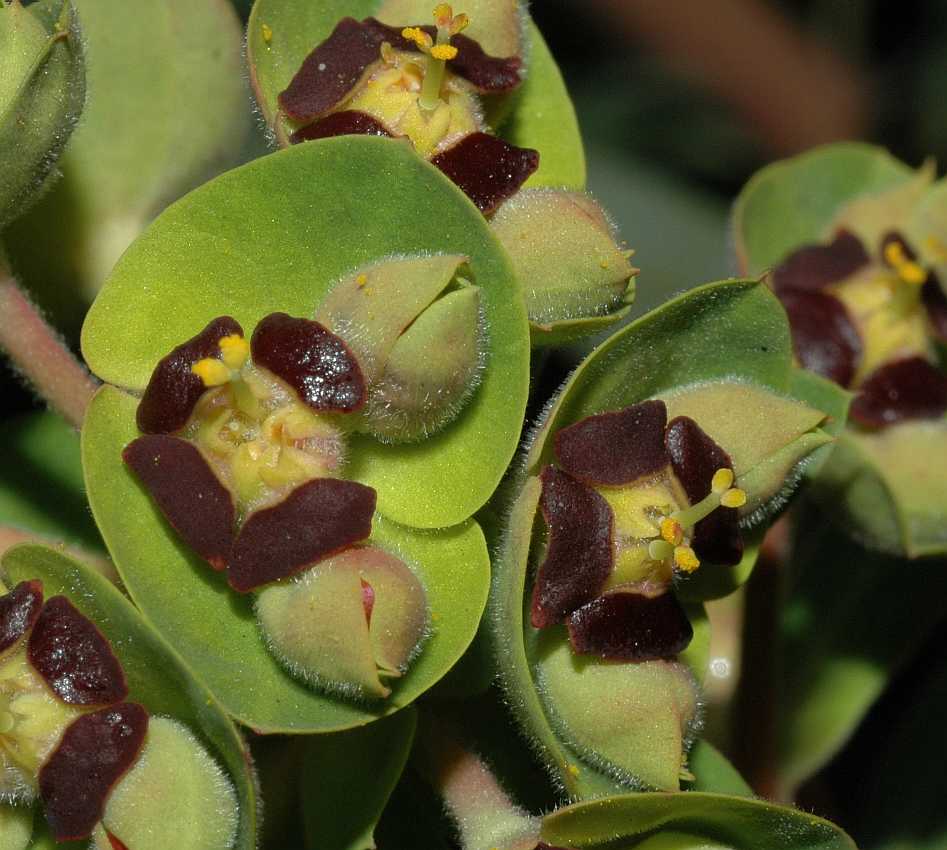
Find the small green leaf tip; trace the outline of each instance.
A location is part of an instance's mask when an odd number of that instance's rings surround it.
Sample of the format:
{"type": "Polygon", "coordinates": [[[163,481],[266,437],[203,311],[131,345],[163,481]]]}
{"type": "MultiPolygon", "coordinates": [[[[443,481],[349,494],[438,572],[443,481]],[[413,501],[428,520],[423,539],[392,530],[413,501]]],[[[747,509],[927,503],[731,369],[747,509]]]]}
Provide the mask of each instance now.
{"type": "Polygon", "coordinates": [[[33,809],[27,806],[13,806],[0,803],[0,850],[25,850],[29,845],[33,827],[33,809]]]}
{"type": "Polygon", "coordinates": [[[428,618],[426,596],[419,580],[402,560],[376,547],[352,548],[324,561],[292,580],[267,587],[259,594],[256,609],[259,622],[272,652],[292,674],[326,690],[351,698],[376,699],[388,697],[392,690],[385,681],[401,677],[425,638],[428,618]]]}
{"type": "Polygon", "coordinates": [[[560,344],[563,340],[602,330],[625,316],[634,297],[634,276],[638,273],[629,260],[631,253],[621,245],[603,209],[586,194],[544,189],[521,191],[498,210],[492,220],[492,228],[511,258],[526,301],[534,345],[560,344]]]}
{"type": "Polygon", "coordinates": [[[355,352],[369,385],[367,406],[361,417],[360,429],[387,443],[413,442],[435,434],[455,418],[478,385],[484,359],[480,289],[468,282],[464,255],[433,255],[389,259],[358,269],[335,285],[318,309],[315,318],[344,339],[355,352]]]}
{"type": "Polygon", "coordinates": [[[85,97],[85,77],[77,23],[70,4],[65,0],[52,32],[48,32],[37,16],[17,2],[0,5],[0,149],[4,154],[4,163],[0,173],[0,231],[25,211],[39,196],[78,119],[85,97]]]}
{"type": "Polygon", "coordinates": [[[238,804],[231,782],[190,731],[174,720],[158,717],[151,719],[143,749],[136,763],[115,787],[110,796],[102,820],[93,833],[93,850],[113,850],[117,846],[137,850],[226,850],[234,846],[238,823],[238,804]]]}

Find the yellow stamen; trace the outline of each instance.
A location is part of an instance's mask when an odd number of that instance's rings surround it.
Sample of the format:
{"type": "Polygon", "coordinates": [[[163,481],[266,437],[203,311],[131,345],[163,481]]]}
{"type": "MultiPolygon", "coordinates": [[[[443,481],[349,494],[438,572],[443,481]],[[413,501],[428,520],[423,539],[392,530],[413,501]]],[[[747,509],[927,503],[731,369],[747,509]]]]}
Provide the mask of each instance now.
{"type": "Polygon", "coordinates": [[[368,276],[364,273],[359,273],[356,278],[356,283],[359,288],[363,287],[367,284],[368,280],[368,276]]]}
{"type": "Polygon", "coordinates": [[[674,564],[681,570],[688,573],[692,573],[698,569],[700,562],[692,548],[688,546],[680,545],[675,547],[674,552],[674,564]]]}
{"type": "Polygon", "coordinates": [[[468,27],[470,21],[468,15],[461,13],[454,17],[450,24],[450,35],[452,36],[458,34],[468,27]]]}
{"type": "Polygon", "coordinates": [[[680,524],[676,520],[666,517],[660,522],[660,531],[662,539],[668,543],[674,545],[679,545],[683,539],[683,530],[680,524]]]}
{"type": "Polygon", "coordinates": [[[206,358],[199,361],[192,366],[191,371],[199,376],[206,387],[214,387],[223,385],[230,381],[231,375],[231,370],[221,361],[215,358],[206,358]]]}
{"type": "Polygon", "coordinates": [[[719,494],[724,492],[732,486],[734,479],[734,475],[732,470],[728,468],[721,468],[714,473],[711,484],[713,492],[719,494]]]}
{"type": "Polygon", "coordinates": [[[744,490],[737,488],[732,488],[723,493],[720,500],[720,504],[724,507],[731,508],[739,508],[746,504],[747,499],[747,495],[744,490]]]}
{"type": "Polygon", "coordinates": [[[432,37],[418,27],[407,27],[402,30],[402,37],[414,43],[424,52],[429,52],[433,44],[432,37]]]}
{"type": "Polygon", "coordinates": [[[884,258],[896,271],[903,282],[916,285],[923,284],[927,278],[927,271],[915,261],[909,258],[902,244],[896,241],[891,241],[886,244],[883,252],[884,258]]]}
{"type": "Polygon", "coordinates": [[[456,47],[446,44],[440,44],[430,48],[430,55],[437,60],[446,61],[454,59],[458,52],[456,47]]]}
{"type": "Polygon", "coordinates": [[[223,337],[218,343],[222,356],[223,363],[232,370],[239,370],[245,363],[249,355],[249,343],[241,336],[237,334],[233,334],[223,337]]]}
{"type": "Polygon", "coordinates": [[[453,18],[453,11],[451,5],[446,3],[440,3],[435,8],[433,12],[436,24],[439,26],[445,26],[449,25],[453,18]]]}

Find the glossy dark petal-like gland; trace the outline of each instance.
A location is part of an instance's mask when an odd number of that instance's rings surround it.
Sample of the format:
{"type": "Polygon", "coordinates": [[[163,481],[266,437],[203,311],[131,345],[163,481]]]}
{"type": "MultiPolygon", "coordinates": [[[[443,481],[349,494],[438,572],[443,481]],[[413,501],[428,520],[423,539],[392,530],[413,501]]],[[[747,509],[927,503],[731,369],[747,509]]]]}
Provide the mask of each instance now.
{"type": "Polygon", "coordinates": [[[124,673],[107,640],[93,623],[74,607],[65,596],[54,596],[44,603],[28,640],[28,660],[56,695],[64,702],[75,705],[109,705],[126,698],[128,691],[124,673]]]}
{"type": "Polygon", "coordinates": [[[803,246],[791,254],[773,270],[772,279],[774,289],[781,293],[786,290],[816,292],[831,284],[846,279],[870,262],[870,258],[861,241],[849,231],[840,230],[829,245],[812,244],[803,246]]]}
{"type": "MultiPolygon", "coordinates": [[[[684,489],[690,504],[698,503],[711,492],[714,473],[721,468],[734,469],[729,455],[719,446],[690,417],[677,417],[669,423],[666,435],[666,444],[674,473],[684,489]]],[[[695,524],[691,545],[700,560],[719,565],[736,565],[743,557],[743,544],[738,523],[738,513],[736,508],[717,507],[709,516],[695,524]]]]}
{"type": "Polygon", "coordinates": [[[312,123],[293,133],[290,137],[290,142],[294,144],[306,141],[344,135],[370,135],[384,137],[393,136],[384,125],[372,116],[364,112],[356,110],[346,110],[332,113],[312,123]]]}
{"type": "Polygon", "coordinates": [[[41,611],[43,600],[43,586],[41,581],[35,580],[20,582],[8,593],[0,597],[0,654],[16,643],[33,627],[41,611]]]}
{"type": "Polygon", "coordinates": [[[148,726],[148,714],[142,706],[132,703],[123,703],[78,717],[66,730],[58,745],[39,772],[39,787],[50,829],[57,841],[87,839],[101,817],[109,794],[115,784],[134,763],[142,747],[148,726]]]}
{"type": "Polygon", "coordinates": [[[928,317],[932,334],[941,343],[947,345],[947,297],[938,278],[934,273],[930,273],[922,289],[921,295],[928,317]]]}
{"type": "Polygon", "coordinates": [[[947,410],[947,376],[922,357],[912,357],[890,363],[874,371],[862,385],[850,408],[850,419],[866,427],[879,428],[908,420],[940,418],[947,410]]]}
{"type": "Polygon", "coordinates": [[[342,339],[317,322],[302,318],[295,318],[283,313],[275,313],[267,316],[258,324],[251,339],[251,351],[255,365],[265,368],[289,385],[306,405],[317,411],[353,412],[363,407],[367,396],[365,380],[357,359],[342,339]]]}
{"type": "Polygon", "coordinates": [[[210,322],[200,333],[177,347],[160,361],[153,372],[137,410],[136,419],[139,430],[147,434],[159,434],[172,433],[184,427],[194,407],[206,388],[200,377],[191,371],[193,365],[201,359],[218,357],[220,353],[218,342],[223,338],[232,335],[244,335],[241,326],[231,317],[220,317],[210,322]]]}
{"type": "Polygon", "coordinates": [[[613,567],[613,556],[611,542],[614,518],[611,508],[602,496],[568,474],[548,465],[541,474],[542,483],[541,508],[548,530],[546,555],[538,570],[533,590],[531,606],[531,622],[534,627],[543,628],[563,621],[573,611],[599,594],[613,567]]]}
{"type": "Polygon", "coordinates": [[[193,550],[216,570],[221,570],[226,566],[234,539],[235,511],[233,496],[216,475],[197,447],[183,439],[164,435],[147,435],[132,441],[123,452],[123,460],[134,472],[172,527],[193,550]]]}
{"type": "Polygon", "coordinates": [[[249,516],[237,537],[228,572],[229,584],[239,592],[247,592],[270,582],[293,575],[318,561],[367,538],[371,532],[371,522],[376,502],[376,490],[359,483],[340,479],[325,478],[312,480],[296,488],[281,502],[272,507],[256,511],[249,516]]]}
{"type": "MultiPolygon", "coordinates": [[[[401,28],[390,27],[371,17],[360,21],[347,17],[339,22],[329,37],[310,52],[286,89],[278,97],[279,106],[292,121],[310,121],[324,114],[342,101],[358,83],[370,65],[379,60],[381,45],[386,41],[397,51],[418,52],[417,44],[402,37],[401,28]]],[[[476,41],[463,35],[456,35],[451,41],[459,53],[448,64],[452,72],[466,79],[480,91],[498,93],[515,88],[521,80],[521,61],[518,57],[498,58],[487,55],[476,41]]],[[[434,38],[437,32],[433,26],[422,26],[423,30],[434,38]]]]}
{"type": "Polygon", "coordinates": [[[504,201],[514,195],[539,165],[539,153],[532,149],[516,147],[495,136],[479,132],[468,135],[452,147],[432,158],[431,162],[464,191],[484,215],[489,215],[504,201]]]}
{"type": "Polygon", "coordinates": [[[645,401],[619,411],[593,415],[559,431],[555,438],[555,450],[562,469],[586,484],[615,486],[630,483],[646,475],[652,475],[668,466],[669,460],[664,439],[667,422],[667,412],[664,401],[645,401]]]}
{"type": "Polygon", "coordinates": [[[792,291],[781,291],[779,297],[789,319],[795,353],[803,367],[845,387],[852,381],[862,354],[862,343],[858,332],[842,302],[827,293],[792,291]]]}
{"type": "Polygon", "coordinates": [[[627,591],[614,591],[596,598],[572,613],[567,622],[570,640],[575,653],[597,656],[609,660],[636,662],[674,658],[688,646],[693,636],[693,629],[683,609],[673,593],[669,591],[652,598],[644,594],[627,591]]]}

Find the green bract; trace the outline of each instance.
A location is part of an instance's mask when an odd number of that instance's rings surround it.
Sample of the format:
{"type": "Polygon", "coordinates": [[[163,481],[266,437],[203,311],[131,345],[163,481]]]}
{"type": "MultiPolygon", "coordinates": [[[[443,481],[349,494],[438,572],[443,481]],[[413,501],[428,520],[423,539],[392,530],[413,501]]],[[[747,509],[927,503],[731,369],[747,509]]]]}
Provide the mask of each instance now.
{"type": "Polygon", "coordinates": [[[128,3],[121,0],[75,0],[87,47],[88,101],[81,123],[59,164],[64,179],[10,234],[7,245],[16,268],[52,304],[79,288],[82,300],[91,300],[126,247],[167,203],[237,159],[248,133],[250,121],[241,52],[239,22],[230,4],[221,0],[171,0],[159,3],[128,3]],[[55,234],[57,250],[47,251],[48,241],[55,234]]]}
{"type": "MultiPolygon", "coordinates": [[[[86,567],[45,547],[24,544],[3,555],[2,568],[11,583],[36,579],[42,580],[47,598],[62,593],[86,616],[95,622],[110,643],[125,672],[131,699],[142,703],[152,715],[165,715],[185,724],[200,740],[218,764],[225,769],[237,792],[240,818],[235,846],[239,850],[254,850],[258,825],[258,804],[246,746],[218,703],[116,588],[86,567]]],[[[51,847],[42,817],[37,817],[32,848],[51,847]]]]}
{"type": "MultiPolygon", "coordinates": [[[[539,169],[529,179],[527,186],[552,186],[582,189],[585,184],[585,160],[575,113],[558,68],[538,30],[530,22],[525,53],[528,60],[526,80],[512,93],[504,97],[505,102],[487,105],[495,114],[490,122],[499,135],[516,145],[538,149],[541,155],[539,169]]],[[[382,5],[378,0],[332,0],[315,4],[300,0],[256,0],[248,23],[247,44],[253,87],[267,123],[282,146],[288,143],[288,134],[293,129],[278,112],[277,97],[287,86],[309,52],[329,35],[339,20],[347,16],[362,19],[376,14],[382,5]]],[[[478,25],[475,8],[466,9],[458,2],[456,12],[470,12],[471,24],[468,33],[472,38],[483,39],[484,48],[490,53],[490,34],[478,25]]],[[[396,22],[401,25],[428,24],[433,4],[428,3],[399,4],[406,9],[423,10],[417,20],[396,22]]],[[[496,42],[492,46],[498,50],[510,42],[496,42]]],[[[510,55],[499,51],[493,55],[510,55]]]]}
{"type": "Polygon", "coordinates": [[[547,412],[525,458],[494,583],[491,621],[503,680],[523,730],[542,747],[555,779],[575,796],[595,796],[628,785],[674,788],[696,717],[693,677],[700,681],[706,668],[708,635],[700,602],[732,591],[751,574],[759,532],[748,534],[743,560],[734,567],[703,567],[676,589],[696,634],[678,662],[660,661],[627,664],[571,655],[561,625],[539,631],[529,625],[528,606],[531,566],[539,562],[542,520],[537,519],[542,468],[555,461],[553,436],[563,428],[595,414],[620,410],[653,397],[665,401],[669,417],[688,415],[732,458],[737,485],[747,491],[742,525],[758,526],[786,502],[802,463],[832,438],[821,428],[826,413],[807,403],[810,397],[831,410],[844,409],[844,393],[825,382],[811,387],[792,365],[787,323],[774,297],[759,282],[733,281],[703,286],[640,319],[605,342],[578,368],[547,412]],[[605,710],[606,693],[617,726],[596,719],[596,705],[605,710]]]}
{"type": "Polygon", "coordinates": [[[25,211],[38,197],[77,121],[85,98],[85,74],[78,19],[70,1],[43,3],[26,10],[18,0],[0,5],[0,147],[4,152],[4,162],[0,174],[0,231],[25,211]]]}
{"type": "MultiPolygon", "coordinates": [[[[863,240],[871,252],[883,234],[895,230],[915,246],[943,283],[947,257],[938,247],[947,239],[947,181],[932,182],[932,170],[926,167],[915,173],[881,149],[859,144],[841,144],[824,147],[763,169],[744,188],[734,207],[735,249],[744,273],[761,274],[779,264],[792,251],[806,244],[827,242],[838,228],[845,228],[863,240]]],[[[817,490],[825,503],[841,514],[854,536],[873,548],[914,557],[947,553],[947,483],[937,471],[947,464],[947,424],[941,419],[907,421],[875,432],[851,425],[839,438],[837,447],[818,475],[817,490]]]]}
{"type": "Polygon", "coordinates": [[[584,850],[604,850],[616,847],[626,850],[781,850],[855,850],[855,844],[842,830],[825,820],[807,813],[762,801],[712,794],[690,792],[676,795],[645,793],[617,796],[568,806],[544,817],[540,837],[547,844],[584,850]]]}

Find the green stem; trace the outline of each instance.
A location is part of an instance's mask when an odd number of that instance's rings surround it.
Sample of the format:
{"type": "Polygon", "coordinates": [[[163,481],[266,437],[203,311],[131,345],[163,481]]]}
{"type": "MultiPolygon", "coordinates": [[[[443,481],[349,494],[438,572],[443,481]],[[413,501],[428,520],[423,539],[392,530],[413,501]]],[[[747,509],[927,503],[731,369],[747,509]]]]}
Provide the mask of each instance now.
{"type": "Polygon", "coordinates": [[[77,429],[81,428],[87,407],[98,386],[97,382],[69,350],[58,334],[42,317],[38,309],[7,272],[0,268],[0,349],[5,350],[16,369],[54,409],[77,429]]]}

